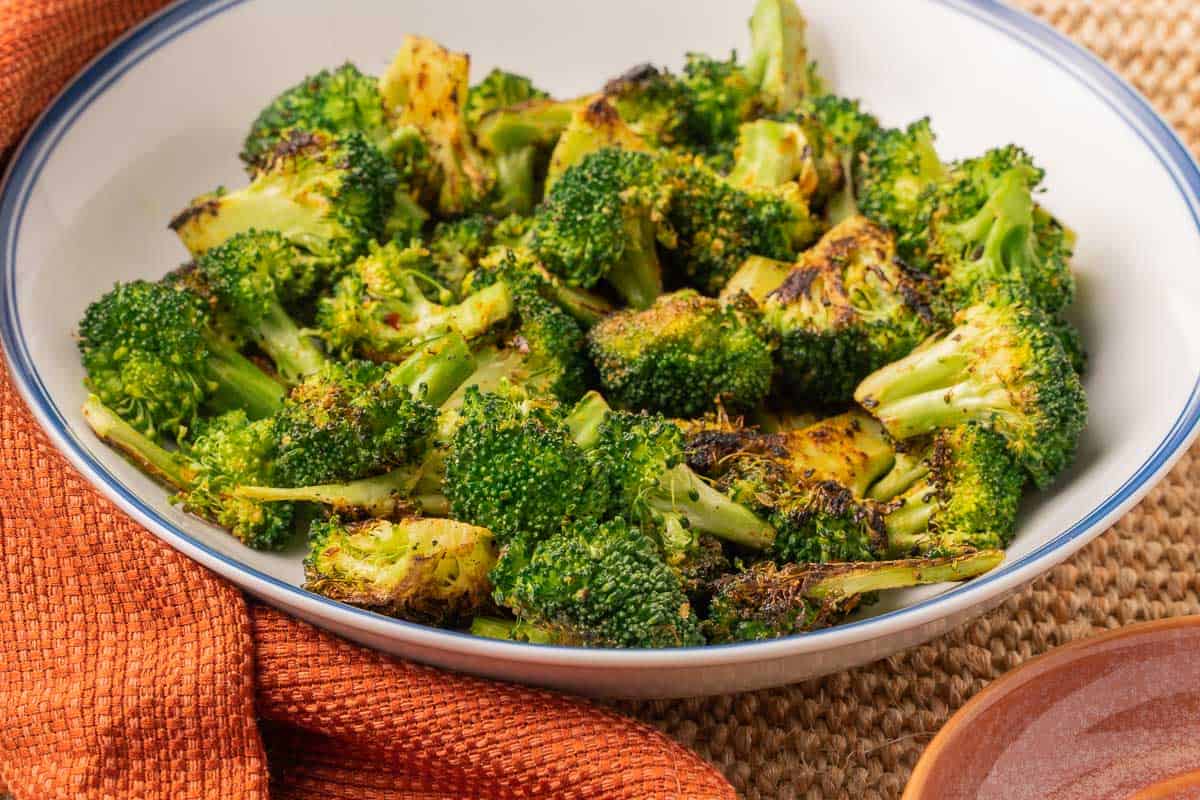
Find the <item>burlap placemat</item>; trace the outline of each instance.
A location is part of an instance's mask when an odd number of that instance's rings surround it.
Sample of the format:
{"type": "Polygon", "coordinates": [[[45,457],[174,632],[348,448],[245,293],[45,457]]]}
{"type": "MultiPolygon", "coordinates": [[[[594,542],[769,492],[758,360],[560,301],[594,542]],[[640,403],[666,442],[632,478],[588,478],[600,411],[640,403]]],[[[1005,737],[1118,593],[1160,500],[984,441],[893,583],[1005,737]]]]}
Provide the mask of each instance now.
{"type": "MultiPolygon", "coordinates": [[[[742,795],[749,799],[898,798],[923,748],[956,709],[993,679],[1050,648],[1104,630],[1139,621],[1200,612],[1200,556],[1200,445],[1196,446],[1146,499],[1107,533],[994,612],[937,641],[862,668],[779,689],[703,699],[619,704],[622,708],[658,726],[720,767],[742,795]]],[[[1026,0],[1021,4],[1094,50],[1138,87],[1177,129],[1194,152],[1200,152],[1200,3],[1195,0],[1093,0],[1026,0]]]]}

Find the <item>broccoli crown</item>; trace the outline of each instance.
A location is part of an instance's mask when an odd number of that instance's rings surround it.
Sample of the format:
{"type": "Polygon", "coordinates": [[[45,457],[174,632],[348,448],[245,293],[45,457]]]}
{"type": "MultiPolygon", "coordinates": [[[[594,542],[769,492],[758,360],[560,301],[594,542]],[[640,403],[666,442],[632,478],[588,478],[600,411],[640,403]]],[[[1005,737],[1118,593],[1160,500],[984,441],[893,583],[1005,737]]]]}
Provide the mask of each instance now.
{"type": "Polygon", "coordinates": [[[403,519],[396,521],[373,519],[357,523],[346,522],[335,516],[313,522],[309,531],[309,552],[305,562],[306,588],[333,599],[413,621],[439,625],[459,625],[490,606],[491,585],[487,575],[497,561],[496,547],[490,530],[445,519],[403,519]]]}
{"type": "Polygon", "coordinates": [[[457,330],[469,339],[480,335],[511,312],[511,296],[507,286],[500,284],[475,293],[452,305],[453,296],[432,276],[435,268],[429,250],[417,245],[403,247],[393,241],[383,245],[372,245],[368,253],[351,265],[332,293],[318,301],[316,323],[328,347],[336,353],[357,353],[375,360],[391,360],[405,356],[422,342],[449,329],[457,330]],[[427,293],[434,293],[436,302],[427,293]]]}
{"type": "Polygon", "coordinates": [[[263,503],[234,496],[231,491],[238,485],[264,482],[271,468],[276,444],[275,424],[271,418],[251,422],[241,410],[198,421],[191,439],[181,444],[183,454],[189,461],[193,476],[189,485],[181,489],[175,499],[186,510],[210,520],[229,530],[246,545],[256,549],[275,549],[283,546],[293,533],[293,506],[289,503],[263,503]]]}
{"type": "Polygon", "coordinates": [[[408,463],[425,452],[436,423],[437,410],[422,400],[414,398],[412,387],[387,380],[387,370],[369,362],[355,361],[329,364],[294,388],[276,419],[277,448],[272,485],[296,487],[357,479],[408,463]]]}
{"type": "Polygon", "coordinates": [[[274,150],[286,137],[287,132],[295,128],[311,131],[325,131],[335,134],[359,131],[378,146],[384,147],[389,132],[376,78],[362,74],[351,62],[333,70],[323,70],[306,78],[300,83],[286,90],[274,99],[260,112],[244,141],[240,159],[253,170],[269,159],[274,150]]]}
{"type": "Polygon", "coordinates": [[[817,147],[816,163],[820,180],[816,199],[824,202],[824,217],[833,225],[858,211],[856,188],[860,177],[862,156],[880,128],[876,118],[862,110],[859,101],[830,94],[805,97],[796,118],[808,134],[808,140],[817,147]]]}
{"type": "Polygon", "coordinates": [[[727,60],[715,59],[699,53],[688,53],[682,79],[686,99],[681,122],[683,139],[693,150],[714,155],[732,148],[740,124],[761,114],[763,101],[757,86],[753,85],[737,62],[736,53],[731,53],[727,60]]]}
{"type": "Polygon", "coordinates": [[[875,415],[894,438],[905,439],[974,420],[1004,436],[1010,451],[1042,489],[1072,461],[1078,437],[1086,422],[1087,407],[1082,385],[1050,319],[1032,303],[1011,292],[992,291],[984,301],[959,312],[954,330],[929,338],[912,353],[868,376],[856,390],[855,399],[875,415]]]}
{"type": "Polygon", "coordinates": [[[980,157],[956,163],[950,170],[950,177],[937,196],[937,208],[933,215],[934,234],[930,247],[947,296],[957,307],[968,305],[981,297],[991,285],[1011,283],[1024,286],[1035,303],[1052,315],[1073,300],[1075,284],[1069,265],[1074,237],[1046,211],[1036,206],[1031,195],[1044,176],[1025,152],[1013,145],[992,150],[980,157]]]}
{"type": "Polygon", "coordinates": [[[664,201],[655,157],[642,152],[607,148],[593,152],[567,170],[551,189],[547,202],[539,211],[531,228],[531,247],[550,271],[571,285],[587,288],[607,278],[630,303],[645,308],[661,290],[661,276],[655,247],[664,201]]]}
{"type": "Polygon", "coordinates": [[[201,404],[216,388],[208,366],[209,352],[207,335],[209,320],[204,301],[196,295],[165,284],[139,280],[119,285],[88,307],[79,325],[79,346],[87,376],[84,383],[106,405],[139,430],[153,437],[163,433],[172,435],[193,423],[201,404]]]}
{"type": "Polygon", "coordinates": [[[624,520],[572,525],[536,545],[530,552],[521,546],[506,548],[492,577],[497,601],[513,610],[520,619],[563,631],[555,640],[573,640],[588,646],[615,647],[671,647],[703,644],[698,625],[675,572],[663,562],[652,539],[624,520]]]}
{"type": "Polygon", "coordinates": [[[171,221],[171,227],[195,256],[216,246],[237,233],[253,229],[274,230],[326,268],[337,268],[359,256],[384,231],[385,221],[393,205],[398,176],[386,157],[358,131],[335,136],[326,133],[291,129],[269,155],[246,188],[201,196],[171,221]]]}
{"type": "Polygon", "coordinates": [[[602,512],[606,497],[584,452],[573,441],[560,410],[556,406],[527,398],[513,388],[502,388],[504,394],[482,393],[473,386],[466,393],[445,466],[444,490],[456,518],[490,528],[503,545],[522,538],[537,542],[559,531],[568,521],[595,519],[602,512]]]}
{"type": "Polygon", "coordinates": [[[913,551],[926,555],[946,555],[971,549],[1004,548],[1011,540],[1025,474],[1009,453],[1004,438],[975,422],[936,432],[924,458],[925,475],[898,497],[887,517],[889,546],[897,555],[913,551]]]}
{"type": "MultiPolygon", "coordinates": [[[[762,305],[767,326],[781,337],[779,356],[782,380],[801,398],[821,404],[849,401],[858,382],[872,371],[907,354],[935,329],[929,282],[907,271],[897,258],[892,234],[861,216],[852,216],[830,230],[765,298],[762,305]]],[[[756,261],[751,261],[742,269],[755,269],[756,261]]]]}
{"type": "Polygon", "coordinates": [[[498,224],[496,220],[484,215],[472,215],[455,220],[438,222],[429,238],[427,246],[433,261],[433,275],[441,285],[447,288],[457,296],[461,296],[464,280],[488,250],[493,240],[493,231],[498,224]]]}
{"type": "Polygon", "coordinates": [[[548,93],[535,87],[530,78],[495,68],[481,80],[470,88],[464,110],[467,121],[472,128],[476,127],[485,115],[496,110],[508,108],[532,100],[549,98],[548,93]]]}
{"type": "Polygon", "coordinates": [[[837,149],[843,154],[853,156],[863,152],[880,129],[878,119],[861,109],[860,101],[831,94],[806,97],[800,109],[801,115],[808,117],[830,136],[837,149]]]}
{"type": "Polygon", "coordinates": [[[945,169],[934,147],[934,138],[928,119],[922,119],[903,129],[881,129],[875,132],[866,148],[858,182],[858,208],[869,218],[892,229],[896,233],[898,253],[906,262],[923,269],[928,267],[929,232],[933,210],[927,199],[945,179],[945,169]]]}
{"type": "Polygon", "coordinates": [[[589,347],[606,393],[622,406],[689,418],[712,408],[718,401],[733,409],[748,409],[765,397],[769,390],[773,368],[770,345],[758,334],[755,315],[687,290],[661,296],[648,310],[615,312],[590,330],[589,347]]]}
{"type": "Polygon", "coordinates": [[[716,591],[702,626],[705,635],[711,643],[764,640],[801,633],[825,627],[854,609],[860,603],[860,595],[829,598],[823,601],[809,596],[811,589],[821,578],[823,573],[807,564],[790,563],[778,565],[770,561],[761,561],[741,572],[726,576],[717,582],[716,591]]]}
{"type": "Polygon", "coordinates": [[[793,258],[792,233],[798,220],[795,209],[785,198],[759,190],[746,191],[733,186],[705,167],[693,161],[675,160],[662,178],[670,198],[667,217],[677,245],[664,255],[673,268],[693,287],[708,295],[716,295],[747,257],[755,255],[784,260],[793,258]]]}
{"type": "Polygon", "coordinates": [[[321,270],[307,254],[295,247],[276,231],[248,231],[236,235],[201,255],[195,263],[212,290],[240,318],[255,322],[261,321],[271,313],[271,308],[279,303],[289,305],[302,301],[310,295],[322,280],[321,270]]]}

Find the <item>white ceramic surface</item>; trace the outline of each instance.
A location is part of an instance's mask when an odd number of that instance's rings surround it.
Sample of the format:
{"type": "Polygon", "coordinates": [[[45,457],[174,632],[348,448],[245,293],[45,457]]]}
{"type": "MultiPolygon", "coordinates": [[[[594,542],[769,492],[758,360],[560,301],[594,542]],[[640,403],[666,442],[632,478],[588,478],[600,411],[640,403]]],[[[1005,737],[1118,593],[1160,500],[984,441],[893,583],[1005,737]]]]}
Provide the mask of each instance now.
{"type": "Polygon", "coordinates": [[[71,328],[88,302],[119,280],[160,275],[186,257],[165,221],[195,193],[244,180],[235,156],[247,124],[269,98],[307,73],[350,57],[366,70],[382,69],[406,32],[419,32],[473,53],[476,76],[501,63],[562,94],[580,92],[645,59],[678,66],[687,49],[719,54],[745,44],[751,0],[607,0],[603,3],[361,0],[336,4],[301,0],[192,0],[169,8],[95,61],[42,118],[13,162],[0,206],[0,271],[4,292],[0,330],[16,382],[50,435],[85,475],[164,540],[261,598],[352,639],[419,660],[497,677],[607,695],[677,696],[745,689],[787,682],[863,663],[939,634],[989,607],[1086,543],[1146,491],[1192,438],[1198,413],[1195,392],[1200,366],[1200,236],[1196,215],[1199,173],[1180,144],[1137,95],[1089,56],[1030,18],[989,2],[966,0],[803,0],[815,55],[839,92],[861,97],[890,124],[931,114],[944,158],[964,156],[1010,140],[1024,144],[1049,171],[1044,203],[1079,231],[1080,298],[1075,313],[1093,355],[1087,385],[1093,411],[1076,466],[1050,492],[1027,503],[1005,566],[959,588],[933,587],[894,595],[864,618],[839,628],[774,642],[654,652],[582,650],[504,643],[429,629],[340,606],[300,590],[302,552],[257,553],[166,504],[165,493],[93,438],[78,412],[84,393],[71,328]]]}

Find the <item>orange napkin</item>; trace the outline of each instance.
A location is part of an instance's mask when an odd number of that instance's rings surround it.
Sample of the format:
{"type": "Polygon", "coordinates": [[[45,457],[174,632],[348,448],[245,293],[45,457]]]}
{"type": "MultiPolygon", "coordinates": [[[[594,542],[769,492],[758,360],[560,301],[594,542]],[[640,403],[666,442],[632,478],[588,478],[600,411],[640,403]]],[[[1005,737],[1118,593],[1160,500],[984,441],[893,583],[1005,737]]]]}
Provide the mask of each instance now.
{"type": "MultiPolygon", "coordinates": [[[[271,609],[246,602],[238,590],[159,542],[92,489],[51,446],[3,374],[0,378],[0,782],[19,800],[54,798],[257,800],[265,798],[389,799],[612,798],[733,798],[733,791],[715,769],[653,729],[580,700],[541,691],[459,676],[386,657],[339,640],[271,609]]],[[[7,148],[67,78],[109,40],[163,3],[158,0],[0,0],[0,148],[7,148]]]]}

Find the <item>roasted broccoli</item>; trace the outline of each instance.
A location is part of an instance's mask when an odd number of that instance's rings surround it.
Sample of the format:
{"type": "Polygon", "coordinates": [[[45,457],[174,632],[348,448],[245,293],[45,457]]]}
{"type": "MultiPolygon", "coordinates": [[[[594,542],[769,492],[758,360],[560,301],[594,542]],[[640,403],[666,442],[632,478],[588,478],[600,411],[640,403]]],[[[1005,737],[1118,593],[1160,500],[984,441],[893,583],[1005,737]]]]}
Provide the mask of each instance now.
{"type": "Polygon", "coordinates": [[[497,550],[490,530],[452,520],[409,518],[392,521],[377,519],[347,523],[336,516],[314,522],[309,530],[310,548],[305,563],[305,588],[331,598],[381,613],[427,624],[446,625],[462,624],[490,606],[491,584],[487,575],[496,563],[497,550]]]}
{"type": "Polygon", "coordinates": [[[905,355],[935,330],[937,317],[931,282],[906,270],[897,258],[892,234],[861,216],[851,216],[831,230],[789,270],[781,264],[760,258],[749,258],[721,293],[727,301],[745,292],[760,306],[765,325],[780,338],[779,361],[781,381],[801,400],[825,404],[850,401],[856,384],[872,371],[905,355]]]}
{"type": "Polygon", "coordinates": [[[804,97],[822,88],[809,61],[806,39],[806,22],[794,0],[759,0],[750,19],[751,47],[746,72],[749,81],[757,87],[770,109],[785,113],[794,109],[804,97]]]}
{"type": "Polygon", "coordinates": [[[468,123],[476,133],[480,148],[492,155],[496,181],[493,211],[528,213],[540,198],[537,186],[539,174],[544,172],[549,155],[546,146],[539,147],[535,137],[517,134],[511,125],[505,131],[491,127],[489,137],[479,136],[480,126],[490,116],[503,113],[521,105],[545,100],[549,97],[547,93],[535,87],[530,79],[526,77],[494,68],[484,79],[470,88],[465,111],[468,123]]]}
{"type": "Polygon", "coordinates": [[[855,399],[874,415],[894,438],[905,439],[973,421],[995,430],[1007,441],[1009,449],[1040,489],[1045,487],[1072,461],[1079,434],[1086,423],[1087,407],[1081,382],[1048,317],[1031,302],[993,291],[985,301],[958,312],[955,329],[929,338],[906,357],[883,367],[865,379],[855,391],[855,399]]]}
{"type": "Polygon", "coordinates": [[[264,503],[233,495],[232,490],[241,483],[261,481],[271,469],[275,443],[274,421],[270,418],[252,421],[241,411],[233,411],[201,421],[178,451],[167,451],[137,430],[92,394],[84,405],[83,416],[98,437],[121,450],[148,473],[178,490],[172,500],[186,510],[225,528],[248,546],[257,549],[276,549],[286,544],[293,532],[293,506],[289,503],[264,503]]]}
{"type": "Polygon", "coordinates": [[[806,132],[808,141],[828,148],[817,160],[819,178],[818,193],[824,204],[823,215],[826,222],[833,226],[858,212],[857,189],[861,175],[863,155],[881,128],[876,118],[862,110],[858,101],[830,94],[807,97],[799,110],[797,119],[806,132]],[[830,158],[835,158],[838,166],[836,174],[828,168],[830,158]]]}
{"type": "Polygon", "coordinates": [[[684,593],[677,575],[663,562],[652,539],[622,519],[601,523],[583,523],[570,526],[533,546],[520,543],[505,548],[491,576],[497,602],[511,609],[521,619],[544,630],[543,641],[606,647],[671,647],[703,644],[698,621],[684,593]]]}
{"type": "Polygon", "coordinates": [[[768,394],[773,368],[771,345],[759,332],[755,313],[699,295],[691,289],[661,296],[650,308],[643,311],[628,310],[611,315],[589,331],[590,350],[605,391],[619,406],[683,417],[695,416],[720,403],[729,409],[742,410],[752,407],[768,394]]]}
{"type": "Polygon", "coordinates": [[[605,96],[598,96],[574,110],[570,121],[559,138],[551,154],[545,182],[545,192],[551,192],[553,187],[570,168],[582,162],[588,156],[603,149],[616,149],[634,151],[650,151],[650,145],[629,126],[614,105],[605,96]]]}
{"type": "Polygon", "coordinates": [[[281,406],[285,389],[243,356],[214,330],[209,307],[200,296],[174,285],[139,280],[117,286],[87,308],[79,327],[79,342],[88,390],[146,436],[175,435],[192,425],[205,404],[219,410],[244,409],[252,419],[267,417],[281,406]]]}
{"type": "Polygon", "coordinates": [[[246,187],[231,191],[220,190],[197,198],[169,223],[191,253],[196,256],[240,233],[251,230],[276,231],[330,273],[365,252],[369,244],[383,233],[387,216],[393,207],[398,175],[385,157],[358,131],[338,136],[294,129],[277,145],[246,187]]]}
{"type": "Polygon", "coordinates": [[[665,200],[656,159],[647,153],[609,148],[591,154],[567,171],[551,190],[544,206],[539,210],[532,227],[530,247],[547,268],[570,285],[588,289],[603,279],[610,283],[631,307],[647,308],[662,291],[662,275],[656,247],[662,235],[661,221],[665,200]]]}
{"type": "Polygon", "coordinates": [[[880,129],[873,134],[865,150],[857,183],[857,204],[860,211],[874,222],[887,226],[895,233],[899,256],[914,268],[929,270],[929,235],[933,209],[929,199],[946,179],[946,170],[934,146],[934,138],[928,119],[922,119],[903,129],[880,129]]]}
{"type": "Polygon", "coordinates": [[[728,576],[720,580],[702,629],[710,643],[762,640],[802,633],[835,624],[858,606],[864,594],[885,590],[968,579],[989,571],[1003,561],[1003,551],[988,550],[956,557],[911,559],[871,563],[806,564],[790,563],[779,565],[769,561],[759,562],[746,571],[728,576]]]}

